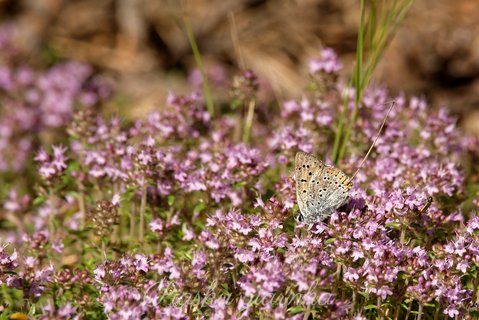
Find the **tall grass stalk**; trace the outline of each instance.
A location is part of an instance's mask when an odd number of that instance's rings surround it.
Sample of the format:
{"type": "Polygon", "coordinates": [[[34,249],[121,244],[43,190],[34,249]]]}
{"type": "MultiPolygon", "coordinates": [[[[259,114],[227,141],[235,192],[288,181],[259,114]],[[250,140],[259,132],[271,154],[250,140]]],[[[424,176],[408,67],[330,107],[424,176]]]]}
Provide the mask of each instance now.
{"type": "Polygon", "coordinates": [[[202,79],[203,92],[208,111],[211,117],[213,117],[215,112],[214,111],[214,106],[211,92],[209,84],[203,65],[201,55],[198,48],[194,35],[192,31],[191,24],[188,17],[184,15],[183,19],[185,30],[193,53],[195,60],[195,62],[200,72],[202,79]]]}
{"type": "Polygon", "coordinates": [[[421,320],[422,319],[423,309],[423,304],[421,303],[419,303],[418,311],[417,320],[421,320]]]}
{"type": "Polygon", "coordinates": [[[141,194],[140,213],[139,234],[139,239],[140,243],[143,243],[144,239],[145,219],[146,202],[147,198],[147,181],[145,176],[145,180],[143,182],[141,189],[141,194]]]}
{"type": "Polygon", "coordinates": [[[77,186],[78,184],[78,203],[80,214],[81,214],[80,219],[80,226],[82,230],[85,226],[86,216],[85,195],[85,188],[81,179],[78,179],[77,186]]]}
{"type": "Polygon", "coordinates": [[[48,222],[49,220],[49,236],[51,244],[53,244],[55,237],[55,222],[54,224],[55,216],[55,203],[54,205],[55,196],[53,192],[53,189],[50,189],[49,194],[49,206],[50,211],[49,216],[48,222]]]}
{"type": "Polygon", "coordinates": [[[131,203],[130,216],[130,223],[129,228],[130,226],[129,235],[130,239],[133,239],[135,235],[135,219],[136,213],[135,215],[136,207],[135,202],[133,202],[131,203]]]}
{"type": "Polygon", "coordinates": [[[414,0],[395,0],[391,1],[383,0],[373,0],[366,3],[366,0],[360,0],[360,7],[361,17],[358,31],[357,48],[354,70],[351,82],[354,89],[354,109],[349,119],[346,120],[348,112],[349,96],[345,97],[344,102],[344,109],[342,114],[339,119],[333,151],[333,159],[335,163],[339,162],[344,155],[346,151],[353,126],[357,118],[359,110],[360,103],[374,71],[380,61],[385,50],[395,34],[398,28],[404,19],[414,0]]]}
{"type": "Polygon", "coordinates": [[[244,143],[249,143],[251,135],[252,128],[254,117],[255,104],[255,100],[253,99],[249,101],[248,110],[246,120],[244,125],[243,140],[244,143]]]}

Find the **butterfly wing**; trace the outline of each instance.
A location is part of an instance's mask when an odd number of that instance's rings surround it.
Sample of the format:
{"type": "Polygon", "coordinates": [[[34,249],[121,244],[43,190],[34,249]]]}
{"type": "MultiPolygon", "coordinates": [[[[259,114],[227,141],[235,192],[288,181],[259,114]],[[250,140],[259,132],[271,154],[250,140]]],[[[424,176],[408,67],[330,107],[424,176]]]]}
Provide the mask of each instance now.
{"type": "Polygon", "coordinates": [[[295,161],[295,168],[296,190],[298,205],[302,215],[305,220],[308,220],[310,216],[314,215],[314,209],[309,202],[308,199],[311,198],[311,185],[312,177],[318,175],[324,170],[325,166],[322,162],[313,156],[306,153],[300,151],[296,154],[295,161]]]}
{"type": "Polygon", "coordinates": [[[351,189],[352,185],[348,177],[340,170],[334,167],[328,166],[327,170],[325,170],[325,174],[323,175],[322,180],[326,183],[323,189],[327,190],[323,201],[320,206],[319,211],[322,211],[326,214],[322,214],[319,218],[319,220],[323,220],[332,214],[333,210],[345,204],[347,201],[349,194],[349,190],[351,189]]]}
{"type": "Polygon", "coordinates": [[[298,203],[304,222],[309,223],[314,223],[323,220],[331,215],[333,210],[346,203],[351,185],[348,177],[340,170],[332,166],[325,165],[313,156],[300,152],[296,156],[296,175],[297,179],[296,183],[298,203]]]}

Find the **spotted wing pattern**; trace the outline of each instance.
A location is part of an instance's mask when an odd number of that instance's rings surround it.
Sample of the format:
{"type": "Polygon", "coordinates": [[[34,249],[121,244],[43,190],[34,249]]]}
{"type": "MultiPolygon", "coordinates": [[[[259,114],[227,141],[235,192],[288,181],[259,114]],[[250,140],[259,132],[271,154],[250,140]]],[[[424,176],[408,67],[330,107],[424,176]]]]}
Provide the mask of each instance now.
{"type": "Polygon", "coordinates": [[[295,169],[297,200],[302,216],[304,222],[311,224],[325,219],[330,216],[335,209],[346,203],[351,185],[348,177],[340,170],[332,166],[326,165],[313,156],[303,152],[297,152],[295,160],[295,169]]]}

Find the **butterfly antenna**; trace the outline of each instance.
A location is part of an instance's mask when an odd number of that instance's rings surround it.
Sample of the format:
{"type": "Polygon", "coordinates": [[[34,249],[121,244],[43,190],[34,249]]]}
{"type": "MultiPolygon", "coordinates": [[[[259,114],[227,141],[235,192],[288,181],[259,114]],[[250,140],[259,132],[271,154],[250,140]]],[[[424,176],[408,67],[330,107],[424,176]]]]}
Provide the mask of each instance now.
{"type": "Polygon", "coordinates": [[[352,181],[362,167],[365,162],[376,144],[378,139],[387,120],[390,113],[395,105],[396,101],[392,101],[392,103],[386,114],[374,140],[370,147],[365,156],[362,160],[359,166],[355,172],[349,180],[350,181],[352,181]]]}

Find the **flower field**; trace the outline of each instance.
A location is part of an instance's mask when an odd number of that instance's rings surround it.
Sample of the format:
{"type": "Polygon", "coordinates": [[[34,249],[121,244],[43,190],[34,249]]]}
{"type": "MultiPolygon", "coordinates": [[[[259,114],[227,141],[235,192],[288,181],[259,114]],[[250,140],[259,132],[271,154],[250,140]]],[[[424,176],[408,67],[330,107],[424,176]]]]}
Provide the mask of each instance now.
{"type": "Polygon", "coordinates": [[[231,80],[231,103],[215,104],[213,113],[208,108],[202,93],[170,94],[166,102],[145,118],[127,119],[102,115],[101,106],[115,91],[88,66],[77,62],[65,62],[41,71],[28,67],[5,64],[0,67],[0,186],[0,319],[435,319],[472,319],[479,316],[479,257],[478,176],[479,146],[477,139],[462,135],[448,111],[431,107],[420,97],[391,96],[383,86],[369,86],[363,95],[344,156],[337,158],[335,166],[352,176],[373,141],[392,101],[396,103],[372,152],[354,180],[348,202],[324,222],[308,225],[296,220],[299,213],[294,180],[294,159],[297,151],[311,153],[331,165],[338,122],[354,110],[354,91],[338,74],[341,64],[332,50],[324,50],[310,65],[312,87],[296,100],[265,104],[255,98],[262,86],[253,71],[244,71],[231,80]]]}

